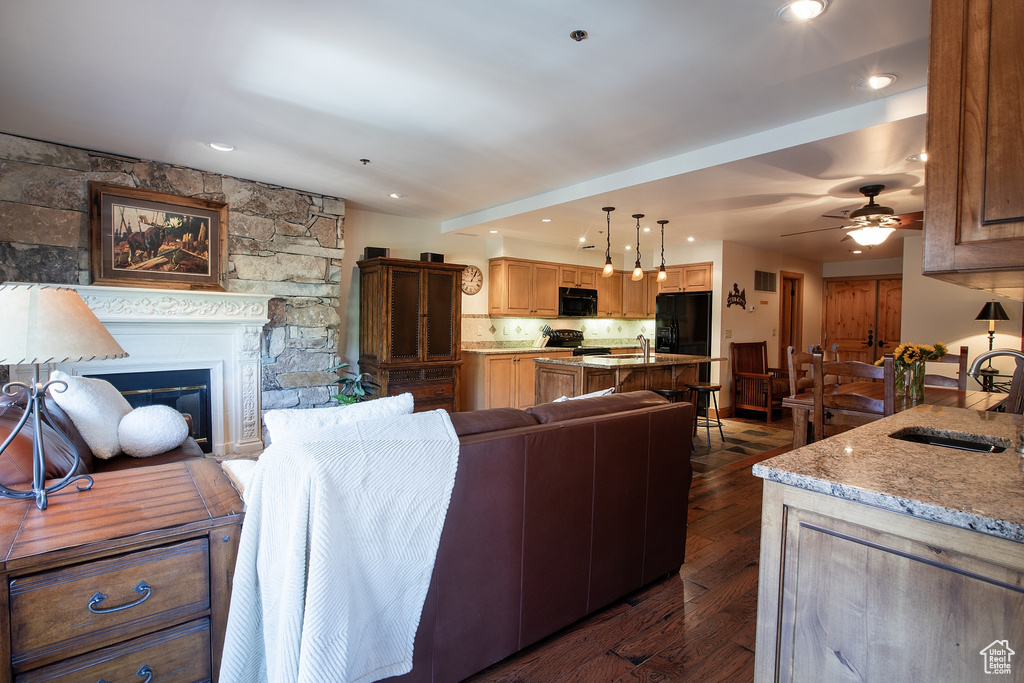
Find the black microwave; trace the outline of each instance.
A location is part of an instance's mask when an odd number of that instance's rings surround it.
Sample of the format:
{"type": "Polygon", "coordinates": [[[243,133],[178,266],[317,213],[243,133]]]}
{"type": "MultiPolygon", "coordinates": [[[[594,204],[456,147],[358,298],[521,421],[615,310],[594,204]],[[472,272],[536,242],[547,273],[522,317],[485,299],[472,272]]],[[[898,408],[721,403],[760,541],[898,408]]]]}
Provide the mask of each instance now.
{"type": "Polygon", "coordinates": [[[559,287],[559,316],[570,317],[592,317],[597,315],[597,291],[592,289],[559,287]]]}

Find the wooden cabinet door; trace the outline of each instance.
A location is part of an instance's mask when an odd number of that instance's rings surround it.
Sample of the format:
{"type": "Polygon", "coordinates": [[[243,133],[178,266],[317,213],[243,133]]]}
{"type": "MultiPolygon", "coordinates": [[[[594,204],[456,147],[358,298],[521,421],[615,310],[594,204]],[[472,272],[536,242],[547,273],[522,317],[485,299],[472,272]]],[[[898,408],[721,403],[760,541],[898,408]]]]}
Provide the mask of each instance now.
{"type": "Polygon", "coordinates": [[[832,281],[827,284],[826,305],[826,331],[825,340],[827,348],[837,343],[839,356],[843,360],[855,360],[869,363],[875,361],[875,354],[877,298],[877,280],[852,280],[850,281],[832,281]]]}
{"type": "Polygon", "coordinates": [[[514,407],[516,388],[515,365],[516,355],[494,355],[487,357],[485,365],[485,388],[487,399],[485,408],[501,408],[514,407]]]}
{"type": "Polygon", "coordinates": [[[423,360],[431,361],[456,360],[459,350],[456,345],[456,341],[459,321],[455,308],[461,284],[461,274],[451,271],[436,271],[428,269],[424,271],[424,282],[425,316],[423,320],[424,331],[423,360]]]}
{"type": "Polygon", "coordinates": [[[534,289],[533,276],[534,269],[533,264],[526,262],[508,261],[504,266],[506,299],[502,314],[528,316],[533,313],[533,293],[534,289]]]}
{"type": "Polygon", "coordinates": [[[684,291],[684,270],[682,267],[675,266],[671,267],[666,267],[666,280],[660,283],[658,289],[659,293],[675,293],[684,291]]]}
{"type": "Polygon", "coordinates": [[[578,287],[589,289],[596,289],[597,281],[600,275],[598,269],[586,267],[580,267],[578,270],[578,287]]]}
{"type": "Polygon", "coordinates": [[[559,287],[568,287],[570,288],[578,286],[578,268],[575,266],[559,266],[559,287]]]}
{"type": "Polygon", "coordinates": [[[1024,3],[989,0],[932,0],[929,70],[927,146],[929,154],[924,241],[924,274],[954,273],[958,276],[942,277],[992,291],[1024,285],[1024,147],[1020,115],[1024,76],[1020,37],[1024,32],[1024,3]],[[972,277],[962,274],[980,270],[989,271],[972,277]]]}
{"type": "Polygon", "coordinates": [[[639,318],[645,316],[647,308],[646,279],[637,281],[632,280],[630,273],[623,273],[622,280],[622,316],[628,318],[639,318]]]}
{"type": "Polygon", "coordinates": [[[565,287],[595,289],[598,275],[597,269],[582,266],[568,265],[561,265],[559,268],[559,287],[565,287]]]}
{"type": "Polygon", "coordinates": [[[660,291],[660,284],[657,280],[658,271],[653,271],[645,276],[646,290],[646,306],[645,317],[654,317],[656,314],[656,298],[660,291]]]}
{"type": "Polygon", "coordinates": [[[602,317],[618,317],[622,316],[623,299],[622,271],[615,271],[612,276],[599,278],[597,283],[598,299],[598,315],[602,317]]]}
{"type": "Polygon", "coordinates": [[[390,314],[387,333],[390,337],[389,350],[385,350],[383,361],[398,363],[420,361],[422,352],[422,327],[420,323],[423,312],[423,284],[420,270],[394,267],[391,270],[390,314]]]}
{"type": "Polygon", "coordinates": [[[517,380],[516,400],[515,407],[525,409],[535,404],[536,382],[536,365],[533,359],[547,355],[538,353],[531,354],[517,354],[516,364],[517,380]]]}
{"type": "Polygon", "coordinates": [[[533,298],[532,315],[547,317],[556,317],[558,313],[558,295],[559,267],[554,264],[534,263],[533,267],[532,280],[532,292],[533,298]]]}
{"type": "Polygon", "coordinates": [[[711,263],[696,264],[684,266],[682,270],[683,287],[683,291],[689,292],[694,291],[709,291],[712,289],[711,274],[711,263]]]}

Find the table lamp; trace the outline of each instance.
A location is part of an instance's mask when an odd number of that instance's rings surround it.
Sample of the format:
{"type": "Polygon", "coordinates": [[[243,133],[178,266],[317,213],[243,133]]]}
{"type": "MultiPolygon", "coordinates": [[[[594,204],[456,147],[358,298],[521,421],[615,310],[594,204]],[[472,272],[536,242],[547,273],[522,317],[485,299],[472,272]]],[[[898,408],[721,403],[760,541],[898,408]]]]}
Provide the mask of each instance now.
{"type": "Polygon", "coordinates": [[[1009,320],[1009,317],[999,302],[995,301],[989,301],[984,306],[974,320],[989,321],[988,333],[989,337],[989,351],[993,349],[994,334],[995,328],[995,321],[1002,321],[1009,320]]]}
{"type": "Polygon", "coordinates": [[[15,396],[23,391],[28,398],[26,409],[16,426],[0,446],[1,455],[30,418],[33,429],[33,470],[31,490],[15,490],[0,485],[0,496],[15,499],[34,498],[39,509],[46,510],[48,494],[57,491],[74,482],[79,490],[88,490],[94,481],[87,475],[75,475],[79,461],[79,454],[72,444],[76,461],[67,475],[49,486],[45,486],[45,461],[43,448],[42,423],[52,428],[67,442],[72,443],[52,422],[46,412],[45,393],[52,385],[60,385],[53,390],[63,391],[67,389],[67,383],[55,379],[42,385],[39,380],[39,364],[87,361],[127,357],[126,353],[73,289],[52,285],[0,283],[0,317],[3,321],[4,332],[0,339],[0,363],[14,365],[33,364],[32,386],[12,380],[1,389],[6,396],[15,396]]]}

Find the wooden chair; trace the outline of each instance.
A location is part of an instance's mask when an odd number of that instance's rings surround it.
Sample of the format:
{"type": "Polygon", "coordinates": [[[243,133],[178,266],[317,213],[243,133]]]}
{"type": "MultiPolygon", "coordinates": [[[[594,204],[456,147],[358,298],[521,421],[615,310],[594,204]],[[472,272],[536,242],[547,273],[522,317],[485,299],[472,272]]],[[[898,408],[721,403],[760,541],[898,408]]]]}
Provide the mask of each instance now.
{"type": "Polygon", "coordinates": [[[1024,414],[1024,360],[1016,359],[1015,369],[1007,397],[991,410],[1015,414],[1024,414]]]}
{"type": "Polygon", "coordinates": [[[791,346],[787,347],[787,365],[790,390],[790,396],[812,391],[813,387],[812,370],[812,354],[817,350],[821,351],[819,346],[811,345],[807,352],[797,351],[791,346]]]}
{"type": "Polygon", "coordinates": [[[772,422],[772,413],[775,408],[781,409],[781,400],[789,394],[790,388],[786,370],[768,367],[767,344],[764,340],[759,342],[734,342],[730,344],[733,385],[733,408],[766,412],[768,424],[772,422]]]}
{"type": "Polygon", "coordinates": [[[854,361],[836,362],[824,362],[822,353],[813,353],[812,357],[813,393],[813,434],[816,441],[825,437],[825,416],[829,414],[829,426],[843,424],[860,425],[895,413],[895,364],[892,354],[885,354],[883,367],[854,361]],[[883,400],[852,393],[838,394],[826,390],[824,378],[827,374],[861,379],[883,380],[883,400]]]}
{"type": "Polygon", "coordinates": [[[933,361],[926,361],[926,371],[924,379],[924,384],[934,386],[954,387],[960,390],[966,390],[967,386],[967,380],[968,356],[969,350],[967,346],[960,346],[960,355],[955,355],[948,353],[941,358],[933,361]],[[929,363],[937,363],[958,364],[957,377],[951,377],[939,374],[928,374],[927,369],[929,363]]]}

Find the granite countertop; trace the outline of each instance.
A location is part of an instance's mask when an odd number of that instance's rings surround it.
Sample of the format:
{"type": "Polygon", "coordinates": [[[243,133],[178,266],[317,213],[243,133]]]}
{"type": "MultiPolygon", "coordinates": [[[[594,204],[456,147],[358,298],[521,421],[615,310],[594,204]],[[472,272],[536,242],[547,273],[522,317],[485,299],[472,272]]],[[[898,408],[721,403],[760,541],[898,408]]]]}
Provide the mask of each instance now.
{"type": "MultiPolygon", "coordinates": [[[[464,346],[460,349],[462,353],[486,354],[544,353],[572,352],[572,347],[534,347],[532,342],[506,342],[499,346],[488,346],[484,347],[464,346]]],[[[635,344],[622,344],[610,343],[606,344],[596,343],[584,343],[583,347],[592,346],[613,349],[620,349],[624,348],[633,349],[639,354],[640,348],[635,344]]]]}
{"type": "Polygon", "coordinates": [[[567,365],[598,368],[621,367],[648,367],[682,365],[686,365],[725,360],[721,358],[680,354],[652,353],[648,362],[644,362],[638,351],[637,356],[623,355],[609,357],[591,356],[579,356],[564,358],[541,358],[535,359],[535,363],[567,365]]]}
{"type": "Polygon", "coordinates": [[[1022,456],[1016,452],[1024,418],[1008,414],[921,405],[754,465],[752,474],[768,480],[909,515],[1024,543],[1024,473],[1022,456]],[[1003,453],[982,453],[894,439],[888,435],[909,427],[928,427],[941,435],[955,437],[959,434],[983,435],[985,442],[1007,446],[1003,453]]]}

